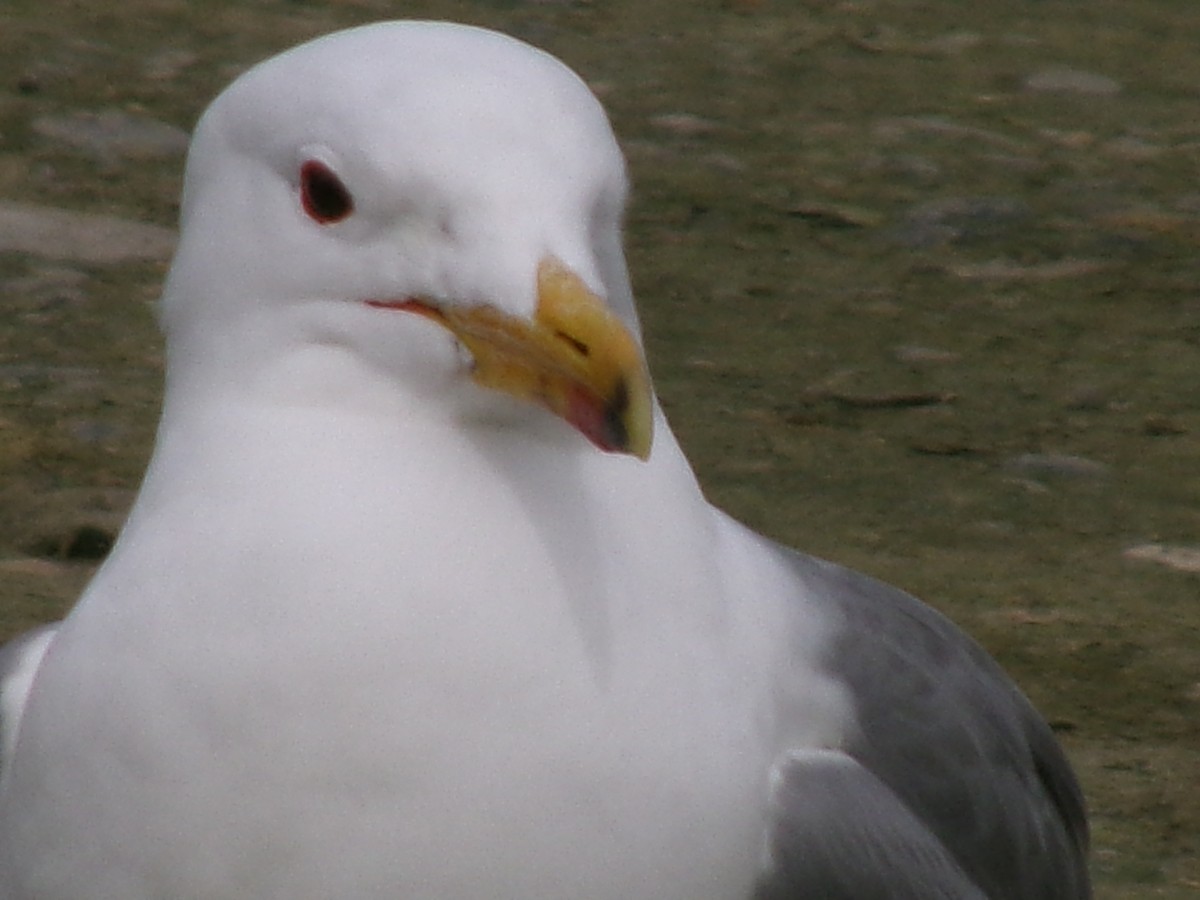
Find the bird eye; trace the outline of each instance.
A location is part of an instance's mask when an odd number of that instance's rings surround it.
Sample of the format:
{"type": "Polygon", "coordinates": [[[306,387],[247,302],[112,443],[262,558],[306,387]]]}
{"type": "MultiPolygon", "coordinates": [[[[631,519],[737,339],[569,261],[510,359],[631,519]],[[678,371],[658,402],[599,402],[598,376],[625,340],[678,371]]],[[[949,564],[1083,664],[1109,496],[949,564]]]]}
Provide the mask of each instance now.
{"type": "Polygon", "coordinates": [[[335,223],[348,217],[354,210],[354,202],[351,194],[336,174],[323,163],[314,160],[310,160],[303,163],[300,170],[300,183],[301,199],[304,210],[313,220],[323,225],[335,223]]]}

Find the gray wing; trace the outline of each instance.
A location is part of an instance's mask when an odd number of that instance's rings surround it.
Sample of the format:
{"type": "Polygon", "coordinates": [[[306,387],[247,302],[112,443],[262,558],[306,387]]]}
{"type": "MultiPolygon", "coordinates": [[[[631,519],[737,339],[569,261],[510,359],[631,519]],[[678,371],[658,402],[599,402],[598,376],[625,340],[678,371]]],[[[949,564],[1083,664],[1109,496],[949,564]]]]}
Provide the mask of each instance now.
{"type": "Polygon", "coordinates": [[[842,622],[825,664],[848,687],[855,701],[857,730],[837,753],[798,753],[779,764],[773,800],[770,870],[762,878],[756,900],[911,898],[982,898],[989,900],[1076,900],[1092,896],[1086,864],[1088,833],[1083,797],[1073,773],[1049,727],[987,653],[943,616],[903,592],[841,567],[779,548],[787,557],[799,583],[842,622]]]}
{"type": "Polygon", "coordinates": [[[0,781],[10,764],[16,743],[19,724],[34,677],[43,657],[57,630],[57,624],[40,626],[21,635],[0,647],[0,781]]]}

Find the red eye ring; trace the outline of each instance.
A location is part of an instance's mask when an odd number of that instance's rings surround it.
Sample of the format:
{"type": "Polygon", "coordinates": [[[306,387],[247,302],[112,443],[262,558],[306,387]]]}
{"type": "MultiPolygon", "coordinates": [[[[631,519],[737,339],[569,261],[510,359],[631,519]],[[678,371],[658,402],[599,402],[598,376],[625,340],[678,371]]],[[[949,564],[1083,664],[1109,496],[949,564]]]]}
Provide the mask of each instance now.
{"type": "Polygon", "coordinates": [[[354,201],[349,191],[339,177],[324,163],[314,160],[308,160],[300,166],[300,189],[302,205],[307,215],[321,225],[331,224],[344,220],[354,211],[354,201]]]}

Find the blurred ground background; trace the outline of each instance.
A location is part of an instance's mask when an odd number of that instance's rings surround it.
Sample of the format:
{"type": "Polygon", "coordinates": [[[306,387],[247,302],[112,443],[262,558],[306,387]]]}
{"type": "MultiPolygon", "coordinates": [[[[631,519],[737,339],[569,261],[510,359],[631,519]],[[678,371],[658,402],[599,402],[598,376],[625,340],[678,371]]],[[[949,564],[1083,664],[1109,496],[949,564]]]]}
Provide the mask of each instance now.
{"type": "Polygon", "coordinates": [[[451,18],[500,28],[546,48],[580,71],[606,103],[630,160],[635,189],[627,241],[659,392],[713,500],[773,537],[895,582],[949,613],[999,657],[1054,725],[1079,769],[1093,812],[1095,877],[1100,898],[1200,897],[1200,48],[1200,6],[1192,0],[1024,0],[992,4],[910,0],[610,0],[471,2],[356,0],[128,0],[110,7],[70,0],[5,0],[0,11],[0,634],[60,615],[77,595],[122,519],[151,446],[163,360],[152,309],[169,254],[186,132],[214,93],[247,65],[319,32],[386,17],[451,18]]]}

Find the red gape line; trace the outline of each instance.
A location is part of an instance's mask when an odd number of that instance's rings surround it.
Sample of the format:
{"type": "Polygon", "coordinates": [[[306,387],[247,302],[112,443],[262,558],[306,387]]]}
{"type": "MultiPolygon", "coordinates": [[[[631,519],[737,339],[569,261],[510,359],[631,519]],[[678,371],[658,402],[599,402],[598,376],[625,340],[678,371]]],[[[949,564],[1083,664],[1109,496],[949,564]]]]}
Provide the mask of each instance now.
{"type": "Polygon", "coordinates": [[[598,448],[606,452],[615,452],[621,449],[615,439],[610,420],[603,405],[593,393],[577,386],[572,386],[568,394],[568,405],[563,418],[580,432],[598,448]]]}
{"type": "Polygon", "coordinates": [[[416,298],[403,298],[396,300],[387,300],[369,299],[365,301],[366,305],[376,308],[409,312],[415,313],[440,322],[444,320],[444,316],[434,307],[416,298]]]}
{"type": "MultiPolygon", "coordinates": [[[[598,448],[606,452],[619,452],[622,448],[621,436],[614,431],[614,423],[603,403],[594,393],[579,385],[570,385],[565,412],[557,409],[554,404],[546,400],[540,401],[544,407],[559,415],[598,448]]],[[[439,309],[415,298],[405,298],[394,300],[367,299],[366,305],[376,308],[415,313],[444,324],[445,316],[439,309]]]]}

